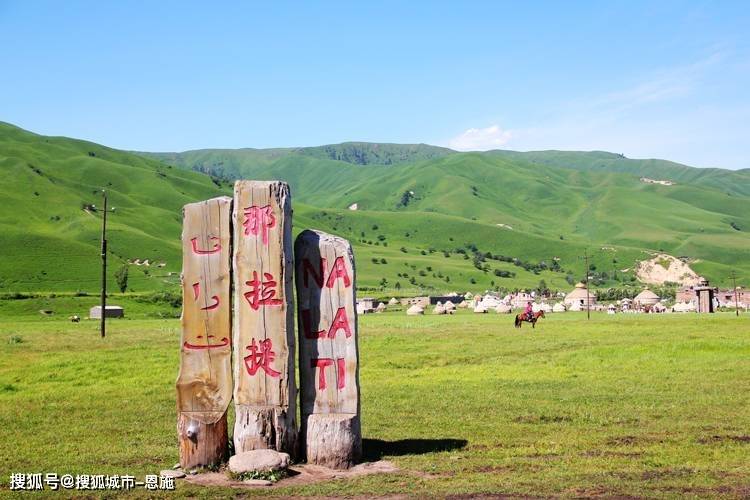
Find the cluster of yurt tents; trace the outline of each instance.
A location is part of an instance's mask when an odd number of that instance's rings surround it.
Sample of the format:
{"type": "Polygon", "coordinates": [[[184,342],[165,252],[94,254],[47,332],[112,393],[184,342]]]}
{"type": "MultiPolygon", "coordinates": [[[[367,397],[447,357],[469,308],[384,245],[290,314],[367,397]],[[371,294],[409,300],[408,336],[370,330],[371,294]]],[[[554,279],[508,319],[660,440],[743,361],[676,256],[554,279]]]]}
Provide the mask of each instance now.
{"type": "MultiPolygon", "coordinates": [[[[629,313],[696,312],[696,305],[691,302],[678,302],[671,309],[662,304],[661,298],[647,287],[632,299],[624,298],[616,302],[605,304],[598,303],[595,294],[587,289],[586,284],[578,283],[573,290],[557,302],[535,301],[534,295],[521,292],[500,297],[492,293],[459,295],[453,294],[443,302],[437,301],[431,311],[434,315],[454,314],[457,309],[469,309],[478,314],[493,312],[500,314],[510,314],[513,310],[522,309],[530,301],[534,312],[543,311],[547,313],[560,313],[568,311],[584,311],[588,309],[613,314],[622,312],[629,313]]],[[[406,311],[406,315],[423,315],[430,302],[425,296],[423,302],[412,304],[406,311]]],[[[380,303],[374,311],[381,312],[387,307],[385,303],[380,303]]],[[[393,298],[388,302],[388,306],[399,304],[397,299],[393,298]]]]}

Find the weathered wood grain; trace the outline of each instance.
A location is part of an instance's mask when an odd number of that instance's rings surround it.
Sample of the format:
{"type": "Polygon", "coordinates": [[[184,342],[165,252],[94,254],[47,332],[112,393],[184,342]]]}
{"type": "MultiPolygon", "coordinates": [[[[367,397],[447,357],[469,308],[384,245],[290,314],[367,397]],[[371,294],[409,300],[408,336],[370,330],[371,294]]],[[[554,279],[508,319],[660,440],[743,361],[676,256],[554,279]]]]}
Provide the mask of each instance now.
{"type": "Polygon", "coordinates": [[[235,184],[233,217],[234,227],[234,245],[233,270],[235,287],[234,304],[234,394],[236,414],[234,441],[236,453],[261,448],[272,448],[295,456],[297,435],[296,424],[296,403],[292,275],[291,200],[288,184],[278,181],[239,181],[235,184]]]}
{"type": "Polygon", "coordinates": [[[216,422],[208,424],[192,418],[191,413],[179,413],[177,428],[178,433],[180,464],[183,470],[189,470],[195,468],[221,464],[228,456],[228,436],[227,415],[226,411],[216,422]]]}
{"type": "Polygon", "coordinates": [[[226,411],[232,396],[231,352],[231,310],[230,283],[231,233],[230,228],[231,198],[221,197],[186,205],[183,210],[183,226],[182,241],[183,253],[182,290],[183,300],[180,369],[177,381],[178,436],[180,443],[180,464],[187,468],[218,463],[225,457],[227,449],[226,411]]]}
{"type": "Polygon", "coordinates": [[[358,364],[358,332],[356,310],[356,290],[354,256],[349,241],[322,232],[305,230],[299,235],[295,243],[295,277],[297,294],[302,431],[307,462],[337,468],[351,467],[361,456],[360,410],[358,364]]]}

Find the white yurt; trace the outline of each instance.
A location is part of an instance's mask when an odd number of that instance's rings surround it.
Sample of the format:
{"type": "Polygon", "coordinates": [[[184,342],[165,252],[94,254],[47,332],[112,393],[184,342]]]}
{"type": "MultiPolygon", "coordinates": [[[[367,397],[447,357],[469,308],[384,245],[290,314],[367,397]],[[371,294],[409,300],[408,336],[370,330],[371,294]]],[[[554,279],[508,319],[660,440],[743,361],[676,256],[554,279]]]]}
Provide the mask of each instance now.
{"type": "Polygon", "coordinates": [[[654,305],[660,301],[660,297],[647,288],[646,288],[635,297],[632,301],[638,306],[650,306],[654,305]]]}
{"type": "Polygon", "coordinates": [[[464,300],[460,302],[457,307],[460,308],[468,308],[469,305],[467,301],[465,300],[464,300]]]}
{"type": "Polygon", "coordinates": [[[573,301],[569,306],[567,310],[577,312],[575,311],[580,311],[585,309],[585,306],[582,306],[580,302],[576,301],[573,301]]]}
{"type": "Polygon", "coordinates": [[[488,308],[480,304],[479,304],[473,309],[474,313],[479,313],[483,314],[488,312],[488,308]]]}
{"type": "Polygon", "coordinates": [[[399,303],[399,301],[394,297],[393,297],[389,300],[388,305],[394,306],[392,305],[398,305],[399,303]]]}
{"type": "Polygon", "coordinates": [[[456,307],[454,303],[450,301],[446,301],[444,307],[446,311],[453,311],[457,308],[456,307]]]}
{"type": "Polygon", "coordinates": [[[560,312],[566,312],[566,308],[564,304],[562,302],[558,302],[552,307],[552,311],[557,313],[560,312]]]}
{"type": "Polygon", "coordinates": [[[423,315],[424,313],[424,309],[420,306],[415,304],[408,308],[406,312],[407,315],[423,315]]]}
{"type": "Polygon", "coordinates": [[[380,313],[384,312],[387,308],[385,303],[381,302],[380,302],[376,308],[376,313],[380,313]]]}
{"type": "Polygon", "coordinates": [[[609,304],[607,307],[607,314],[612,315],[613,315],[616,313],[617,309],[615,305],[613,304],[609,304]]]}
{"type": "Polygon", "coordinates": [[[503,303],[501,303],[494,308],[495,312],[499,314],[507,314],[511,313],[512,309],[510,305],[503,303]]]}
{"type": "Polygon", "coordinates": [[[691,302],[678,302],[672,307],[673,312],[678,313],[695,312],[697,307],[691,302]]]}
{"type": "Polygon", "coordinates": [[[582,282],[575,285],[574,290],[567,294],[564,300],[564,303],[570,306],[578,304],[580,310],[585,309],[588,301],[590,306],[596,304],[596,298],[594,294],[587,290],[586,286],[582,282]]]}
{"type": "Polygon", "coordinates": [[[501,304],[500,300],[497,296],[486,294],[479,303],[479,305],[484,307],[489,310],[494,308],[501,304]]]}
{"type": "Polygon", "coordinates": [[[446,309],[438,301],[438,303],[434,308],[432,312],[434,314],[439,314],[437,315],[446,314],[446,309]]]}
{"type": "Polygon", "coordinates": [[[536,312],[541,311],[545,311],[543,312],[548,313],[552,311],[552,307],[547,303],[543,302],[539,304],[533,304],[532,309],[536,312]]]}
{"type": "Polygon", "coordinates": [[[471,292],[467,292],[464,296],[465,299],[468,300],[472,299],[473,298],[473,294],[471,292]]]}

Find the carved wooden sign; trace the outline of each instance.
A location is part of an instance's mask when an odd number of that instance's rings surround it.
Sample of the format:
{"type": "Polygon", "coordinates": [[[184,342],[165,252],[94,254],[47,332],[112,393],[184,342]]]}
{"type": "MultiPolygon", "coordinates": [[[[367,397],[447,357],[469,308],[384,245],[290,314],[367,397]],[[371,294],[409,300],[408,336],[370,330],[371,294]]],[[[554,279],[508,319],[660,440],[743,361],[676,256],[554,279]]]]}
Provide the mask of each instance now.
{"type": "Polygon", "coordinates": [[[297,295],[299,340],[302,434],[307,462],[339,469],[351,467],[361,456],[360,410],[358,368],[358,339],[355,288],[355,269],[352,249],[348,241],[322,232],[306,230],[299,235],[295,243],[295,275],[297,295]]]}
{"type": "Polygon", "coordinates": [[[278,181],[239,181],[235,183],[233,215],[234,233],[233,273],[234,277],[234,395],[236,414],[234,441],[236,453],[255,449],[272,448],[295,456],[296,440],[295,369],[294,356],[295,340],[293,319],[291,202],[288,184],[278,181]]]}
{"type": "Polygon", "coordinates": [[[228,445],[226,412],[232,396],[230,271],[231,243],[230,220],[232,199],[227,196],[185,205],[183,212],[183,231],[182,236],[183,258],[182,291],[183,301],[180,370],[177,381],[178,434],[180,445],[180,463],[185,469],[221,462],[225,457],[228,445]]]}

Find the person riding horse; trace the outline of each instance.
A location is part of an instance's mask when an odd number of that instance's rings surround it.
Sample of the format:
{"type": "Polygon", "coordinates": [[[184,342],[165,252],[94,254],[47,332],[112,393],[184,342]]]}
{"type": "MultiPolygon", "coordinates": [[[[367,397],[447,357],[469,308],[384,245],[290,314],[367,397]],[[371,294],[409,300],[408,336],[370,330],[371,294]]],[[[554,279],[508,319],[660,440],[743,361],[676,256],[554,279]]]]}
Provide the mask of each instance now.
{"type": "Polygon", "coordinates": [[[528,301],[524,312],[527,321],[531,321],[533,317],[533,309],[532,302],[528,301]]]}

